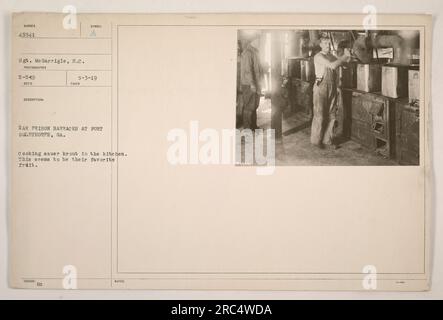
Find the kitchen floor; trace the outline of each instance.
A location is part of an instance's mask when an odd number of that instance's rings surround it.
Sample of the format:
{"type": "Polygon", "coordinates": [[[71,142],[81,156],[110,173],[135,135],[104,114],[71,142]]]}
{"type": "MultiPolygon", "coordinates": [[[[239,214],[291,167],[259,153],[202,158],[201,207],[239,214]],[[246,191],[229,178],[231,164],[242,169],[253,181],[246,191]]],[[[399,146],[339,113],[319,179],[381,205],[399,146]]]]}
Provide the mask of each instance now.
{"type": "MultiPolygon", "coordinates": [[[[315,146],[310,143],[310,118],[303,112],[299,112],[283,118],[283,138],[276,141],[275,151],[276,157],[276,165],[280,165],[333,166],[388,166],[397,165],[397,162],[383,157],[353,141],[349,140],[339,144],[338,150],[325,149],[321,149],[315,146]]],[[[266,129],[270,128],[271,114],[270,99],[266,99],[262,98],[258,112],[258,124],[261,128],[266,129]]]]}

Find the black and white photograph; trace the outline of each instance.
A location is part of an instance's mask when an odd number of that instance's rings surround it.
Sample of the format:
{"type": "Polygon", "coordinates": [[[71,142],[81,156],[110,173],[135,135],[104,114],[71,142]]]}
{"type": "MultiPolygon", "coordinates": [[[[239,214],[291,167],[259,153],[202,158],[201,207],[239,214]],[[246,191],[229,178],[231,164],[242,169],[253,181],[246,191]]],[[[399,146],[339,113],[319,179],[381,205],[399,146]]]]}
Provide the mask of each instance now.
{"type": "MultiPolygon", "coordinates": [[[[420,165],[420,30],[319,30],[305,29],[286,30],[242,29],[238,32],[237,86],[236,107],[236,127],[241,130],[248,129],[252,131],[272,129],[275,136],[275,165],[375,166],[420,165]]],[[[237,148],[248,151],[248,144],[257,144],[257,140],[237,139],[237,148]]]]}

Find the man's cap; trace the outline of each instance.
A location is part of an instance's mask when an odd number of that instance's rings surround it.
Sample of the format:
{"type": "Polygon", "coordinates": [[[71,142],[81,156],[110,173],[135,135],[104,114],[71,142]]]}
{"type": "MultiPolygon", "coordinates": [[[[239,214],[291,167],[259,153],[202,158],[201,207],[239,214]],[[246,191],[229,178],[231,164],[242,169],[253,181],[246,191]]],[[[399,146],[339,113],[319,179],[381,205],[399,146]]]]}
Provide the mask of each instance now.
{"type": "Polygon", "coordinates": [[[319,39],[320,41],[329,40],[327,41],[331,40],[328,33],[326,32],[320,32],[320,37],[319,39]]]}

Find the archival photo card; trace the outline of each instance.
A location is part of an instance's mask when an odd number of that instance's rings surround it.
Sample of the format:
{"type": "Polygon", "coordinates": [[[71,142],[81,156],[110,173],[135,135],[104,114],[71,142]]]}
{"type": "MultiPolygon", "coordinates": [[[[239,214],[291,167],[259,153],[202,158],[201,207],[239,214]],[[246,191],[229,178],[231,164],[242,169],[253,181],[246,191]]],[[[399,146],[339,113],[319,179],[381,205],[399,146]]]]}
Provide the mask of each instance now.
{"type": "Polygon", "coordinates": [[[12,15],[11,92],[11,194],[9,236],[9,283],[12,288],[49,289],[318,290],[387,291],[423,291],[429,289],[432,233],[430,163],[431,17],[426,15],[300,14],[81,14],[68,13],[16,13],[12,15]]]}

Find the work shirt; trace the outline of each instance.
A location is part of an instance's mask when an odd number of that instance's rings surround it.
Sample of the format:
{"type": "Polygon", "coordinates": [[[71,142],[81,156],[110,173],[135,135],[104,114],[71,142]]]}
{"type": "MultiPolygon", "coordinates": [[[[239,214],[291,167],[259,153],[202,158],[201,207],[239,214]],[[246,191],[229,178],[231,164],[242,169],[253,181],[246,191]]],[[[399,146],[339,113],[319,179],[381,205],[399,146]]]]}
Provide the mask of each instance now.
{"type": "Polygon", "coordinates": [[[240,73],[240,80],[242,85],[254,86],[258,89],[260,86],[261,70],[259,60],[258,50],[249,44],[241,54],[240,73]]]}
{"type": "Polygon", "coordinates": [[[316,78],[318,79],[322,79],[324,77],[327,66],[330,62],[333,62],[337,60],[335,56],[330,53],[326,54],[322,52],[320,52],[315,55],[314,59],[315,69],[316,78]]]}

